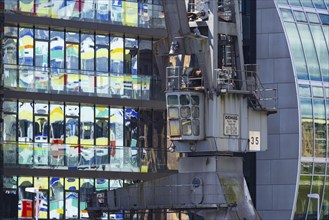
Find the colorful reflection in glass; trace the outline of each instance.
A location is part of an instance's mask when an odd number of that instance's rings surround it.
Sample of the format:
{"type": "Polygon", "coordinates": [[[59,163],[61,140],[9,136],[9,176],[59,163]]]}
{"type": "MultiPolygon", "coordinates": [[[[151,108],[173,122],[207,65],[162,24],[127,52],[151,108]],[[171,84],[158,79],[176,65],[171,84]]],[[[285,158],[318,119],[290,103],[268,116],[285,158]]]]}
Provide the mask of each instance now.
{"type": "Polygon", "coordinates": [[[50,219],[63,219],[64,215],[64,183],[63,178],[54,177],[50,177],[49,183],[50,187],[49,192],[49,215],[50,219]]]}

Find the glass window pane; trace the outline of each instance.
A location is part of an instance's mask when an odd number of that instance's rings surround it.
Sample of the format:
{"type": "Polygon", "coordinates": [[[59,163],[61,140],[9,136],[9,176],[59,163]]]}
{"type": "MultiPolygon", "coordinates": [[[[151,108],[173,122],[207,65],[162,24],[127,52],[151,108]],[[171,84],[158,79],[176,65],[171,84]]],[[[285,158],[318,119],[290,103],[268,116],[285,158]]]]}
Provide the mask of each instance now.
{"type": "Polygon", "coordinates": [[[307,16],[310,23],[320,23],[319,19],[317,14],[313,13],[307,13],[307,16]]]}
{"type": "Polygon", "coordinates": [[[287,9],[280,9],[282,16],[284,21],[294,21],[294,20],[291,10],[287,9]]]}
{"type": "Polygon", "coordinates": [[[80,41],[79,37],[80,37],[79,33],[73,32],[66,32],[65,36],[66,38],[66,42],[79,43],[80,41]]]}
{"type": "Polygon", "coordinates": [[[79,126],[78,118],[66,118],[66,137],[65,142],[68,144],[78,144],[78,138],[79,130],[78,132],[79,126]]]}
{"type": "Polygon", "coordinates": [[[13,143],[4,143],[3,146],[3,163],[6,164],[17,164],[17,145],[14,141],[13,143]]]}
{"type": "MultiPolygon", "coordinates": [[[[320,198],[320,204],[322,200],[323,189],[324,183],[324,177],[322,176],[313,176],[312,185],[312,189],[311,193],[314,194],[318,194],[320,198]]],[[[313,215],[315,218],[317,215],[318,206],[317,199],[311,198],[309,201],[309,205],[307,219],[312,219],[313,215]]]]}
{"type": "MultiPolygon", "coordinates": [[[[35,37],[36,39],[45,40],[49,40],[49,30],[39,29],[35,29],[35,37]]],[[[44,0],[47,1],[49,0],[44,0]]]]}
{"type": "Polygon", "coordinates": [[[200,121],[197,119],[193,119],[192,122],[192,132],[194,136],[199,136],[200,134],[200,121]]]}
{"type": "Polygon", "coordinates": [[[178,96],[176,95],[168,95],[167,99],[168,105],[178,105],[178,96]]]}
{"type": "Polygon", "coordinates": [[[138,111],[135,109],[127,109],[129,108],[125,109],[125,146],[134,148],[137,147],[138,133],[138,129],[137,125],[138,119],[138,111]]]}
{"type": "Polygon", "coordinates": [[[26,142],[32,142],[33,138],[33,103],[25,102],[19,102],[19,106],[18,119],[19,120],[18,125],[18,129],[19,141],[26,142]]]}
{"type": "Polygon", "coordinates": [[[20,28],[19,31],[19,64],[22,65],[28,65],[32,66],[33,65],[34,53],[34,49],[33,51],[34,45],[34,38],[33,29],[29,28],[20,28]]]}
{"type": "Polygon", "coordinates": [[[113,73],[123,73],[123,49],[124,47],[123,42],[123,38],[121,37],[111,37],[110,46],[110,72],[113,73]]]}
{"type": "Polygon", "coordinates": [[[320,9],[326,9],[326,8],[325,4],[323,0],[313,0],[313,1],[315,8],[320,9]]]}
{"type": "Polygon", "coordinates": [[[89,199],[89,197],[93,194],[94,188],[94,179],[80,179],[80,194],[79,198],[80,212],[80,217],[83,218],[89,218],[88,212],[87,209],[87,203],[89,199]]]}
{"type": "Polygon", "coordinates": [[[96,191],[105,190],[109,190],[109,180],[105,179],[96,179],[95,183],[95,187],[96,191]]]}
{"type": "MultiPolygon", "coordinates": [[[[328,203],[329,205],[329,178],[326,178],[325,187],[323,198],[321,213],[320,219],[324,219],[329,218],[328,203]]],[[[329,163],[327,166],[327,175],[329,171],[329,163]]]]}
{"type": "Polygon", "coordinates": [[[295,215],[294,214],[294,219],[301,219],[305,218],[307,211],[307,206],[309,199],[307,196],[310,192],[311,178],[311,176],[300,176],[299,184],[297,201],[295,215]]]}
{"type": "Polygon", "coordinates": [[[96,119],[95,130],[96,145],[102,145],[106,146],[108,145],[108,141],[109,123],[107,119],[96,119]]]}
{"type": "Polygon", "coordinates": [[[294,16],[295,14],[296,21],[307,22],[307,19],[304,13],[305,12],[295,11],[294,12],[294,16]]]}
{"type": "Polygon", "coordinates": [[[3,112],[10,113],[16,113],[17,111],[17,103],[16,101],[6,100],[3,103],[3,112]]]}
{"type": "MultiPolygon", "coordinates": [[[[96,44],[99,45],[104,45],[108,46],[109,44],[109,36],[105,35],[96,35],[96,44]]],[[[108,1],[106,0],[97,0],[100,1],[108,1]]]]}
{"type": "Polygon", "coordinates": [[[290,5],[293,6],[301,6],[300,1],[298,0],[289,0],[290,5]]]}
{"type": "Polygon", "coordinates": [[[80,49],[81,63],[81,69],[84,70],[89,70],[93,71],[94,69],[94,37],[93,35],[85,34],[81,34],[81,45],[80,49]]]}
{"type": "Polygon", "coordinates": [[[192,95],[191,97],[191,101],[192,105],[199,105],[200,101],[200,97],[195,95],[192,95]]]}
{"type": "Polygon", "coordinates": [[[129,1],[125,1],[123,2],[124,6],[123,5],[124,13],[124,20],[123,25],[132,26],[136,27],[137,25],[138,27],[138,4],[137,2],[129,1]]]}
{"type": "Polygon", "coordinates": [[[190,103],[190,96],[188,95],[180,95],[180,104],[183,105],[189,105],[190,103]]]}
{"type": "Polygon", "coordinates": [[[18,208],[19,208],[18,215],[19,218],[32,218],[32,208],[33,198],[33,194],[25,191],[26,188],[29,187],[33,187],[33,178],[31,177],[25,177],[21,176],[19,177],[18,178],[18,197],[19,195],[18,208]]]}
{"type": "Polygon", "coordinates": [[[192,131],[191,120],[183,120],[181,121],[182,131],[182,135],[184,135],[188,136],[192,135],[192,131]]]}
{"type": "Polygon", "coordinates": [[[97,0],[84,0],[82,4],[81,5],[81,18],[84,20],[94,20],[95,16],[95,1],[97,0]]]}
{"type": "Polygon", "coordinates": [[[17,33],[18,35],[17,28],[18,27],[8,26],[4,26],[4,35],[7,36],[16,37],[17,39],[17,33]]]}
{"type": "Polygon", "coordinates": [[[78,208],[79,204],[78,199],[78,193],[76,192],[65,192],[65,219],[78,219],[78,208]]]}
{"type": "Polygon", "coordinates": [[[170,132],[170,136],[179,136],[181,135],[180,128],[180,121],[178,120],[171,120],[173,119],[169,120],[169,126],[170,132]]]}
{"type": "Polygon", "coordinates": [[[64,68],[64,33],[59,31],[51,31],[50,42],[50,66],[53,68],[64,68]]]}
{"type": "Polygon", "coordinates": [[[110,159],[111,167],[115,167],[119,168],[123,162],[123,153],[122,148],[124,145],[123,135],[124,129],[124,113],[123,109],[117,108],[111,108],[110,111],[110,145],[111,149],[110,154],[111,155],[110,159]]]}
{"type": "Polygon", "coordinates": [[[50,141],[51,143],[60,144],[64,143],[64,110],[63,112],[64,107],[63,105],[54,103],[51,103],[50,106],[50,116],[49,120],[50,124],[50,141]]]}
{"type": "Polygon", "coordinates": [[[124,75],[120,74],[110,74],[110,93],[112,97],[117,98],[121,98],[124,94],[124,75]]]}
{"type": "Polygon", "coordinates": [[[308,67],[309,74],[311,80],[315,80],[322,81],[320,73],[319,64],[317,58],[317,56],[312,39],[312,38],[308,25],[304,24],[297,24],[301,37],[302,35],[301,41],[303,45],[305,55],[308,67]]]}
{"type": "Polygon", "coordinates": [[[51,3],[50,0],[36,0],[35,3],[36,12],[37,16],[39,16],[50,17],[51,9],[50,11],[51,7],[51,3]]]}
{"type": "Polygon", "coordinates": [[[329,25],[329,15],[321,14],[319,14],[320,18],[321,21],[323,25],[329,25]]]}
{"type": "Polygon", "coordinates": [[[48,42],[46,41],[35,41],[35,66],[44,67],[48,67],[48,42]]]}
{"type": "Polygon", "coordinates": [[[80,112],[81,112],[80,115],[80,143],[83,145],[93,145],[94,143],[94,108],[90,106],[82,106],[80,112]]]}
{"type": "Polygon", "coordinates": [[[200,116],[200,111],[199,107],[196,106],[192,106],[192,117],[195,118],[199,118],[200,116]]]}
{"type": "Polygon", "coordinates": [[[313,8],[314,7],[312,1],[313,0],[301,0],[302,5],[305,7],[309,7],[313,8]]]}
{"type": "Polygon", "coordinates": [[[66,68],[69,69],[78,69],[79,67],[79,45],[77,44],[73,44],[67,43],[66,46],[66,68]]]}
{"type": "Polygon", "coordinates": [[[111,19],[112,23],[119,24],[121,24],[123,20],[123,8],[122,1],[110,1],[113,3],[109,6],[111,6],[110,10],[111,12],[111,19]]]}
{"type": "Polygon", "coordinates": [[[311,99],[302,98],[301,101],[300,106],[301,104],[300,110],[301,108],[301,114],[303,118],[312,118],[312,104],[311,99]]]}
{"type": "Polygon", "coordinates": [[[324,100],[318,99],[314,99],[313,102],[313,108],[314,118],[325,119],[325,105],[324,100]]]}
{"type": "Polygon", "coordinates": [[[313,173],[313,163],[309,162],[301,162],[301,174],[307,174],[309,175],[313,173]]]}
{"type": "Polygon", "coordinates": [[[329,82],[329,55],[328,50],[326,47],[324,36],[322,30],[320,26],[316,25],[311,25],[311,32],[313,36],[315,46],[319,61],[322,74],[323,80],[329,82]]]}
{"type": "Polygon", "coordinates": [[[180,114],[182,118],[192,117],[191,116],[191,108],[188,106],[184,107],[181,107],[180,110],[180,114]]]}
{"type": "Polygon", "coordinates": [[[9,189],[17,189],[17,176],[9,176],[11,177],[4,176],[3,179],[3,187],[9,189]]]}
{"type": "Polygon", "coordinates": [[[49,182],[50,187],[49,194],[49,215],[50,219],[63,219],[64,211],[64,182],[63,178],[54,177],[50,177],[49,182]]]}
{"type": "Polygon", "coordinates": [[[285,22],[286,29],[288,37],[290,47],[291,47],[292,56],[297,74],[298,79],[301,79],[308,80],[308,75],[306,67],[306,63],[305,61],[304,54],[298,32],[297,31],[296,24],[292,23],[285,22]]]}
{"type": "Polygon", "coordinates": [[[18,3],[17,1],[9,0],[4,0],[4,6],[5,10],[14,11],[16,11],[18,8],[18,3]]]}
{"type": "Polygon", "coordinates": [[[326,164],[324,163],[314,163],[314,174],[325,175],[326,164]]]}
{"type": "Polygon", "coordinates": [[[152,50],[152,41],[150,40],[140,40],[139,43],[139,64],[140,74],[145,75],[152,76],[153,73],[152,64],[153,55],[152,50]]]}
{"type": "Polygon", "coordinates": [[[299,88],[298,92],[299,90],[299,96],[304,97],[311,97],[311,93],[310,86],[308,85],[302,85],[300,83],[298,88],[299,88]]]}
{"type": "Polygon", "coordinates": [[[109,52],[109,48],[106,46],[101,46],[97,45],[96,48],[96,71],[107,72],[108,72],[108,64],[109,52]]]}
{"type": "Polygon", "coordinates": [[[3,114],[3,120],[4,124],[3,127],[4,131],[3,132],[3,140],[6,141],[16,141],[16,132],[17,128],[16,121],[16,114],[3,114]]]}
{"type": "Polygon", "coordinates": [[[108,21],[110,18],[109,11],[110,13],[110,1],[108,0],[97,0],[96,3],[96,18],[97,20],[108,21]]]}
{"type": "Polygon", "coordinates": [[[318,97],[324,97],[323,89],[324,88],[320,87],[313,86],[312,89],[313,96],[318,97]]]}
{"type": "Polygon", "coordinates": [[[110,94],[109,91],[109,82],[110,78],[107,72],[97,72],[96,83],[96,91],[97,95],[104,96],[108,96],[110,94]]]}
{"type": "Polygon", "coordinates": [[[19,0],[19,7],[21,12],[23,12],[33,14],[34,10],[34,1],[19,0]]]}
{"type": "Polygon", "coordinates": [[[125,38],[125,69],[124,73],[133,74],[137,74],[137,70],[138,62],[137,64],[138,58],[138,42],[136,39],[130,38],[125,38]]]}
{"type": "Polygon", "coordinates": [[[3,62],[6,64],[17,64],[17,39],[11,38],[4,38],[3,51],[4,51],[3,62]]]}
{"type": "Polygon", "coordinates": [[[175,107],[172,107],[168,108],[168,115],[169,119],[175,118],[179,118],[179,112],[177,107],[173,108],[175,107]]]}

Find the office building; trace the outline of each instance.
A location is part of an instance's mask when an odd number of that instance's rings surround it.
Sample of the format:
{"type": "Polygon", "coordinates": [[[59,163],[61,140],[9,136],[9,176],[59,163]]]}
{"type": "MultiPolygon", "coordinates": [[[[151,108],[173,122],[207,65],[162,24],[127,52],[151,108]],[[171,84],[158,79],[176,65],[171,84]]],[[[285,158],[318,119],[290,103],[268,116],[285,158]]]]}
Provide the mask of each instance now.
{"type": "MultiPolygon", "coordinates": [[[[33,202],[34,195],[25,191],[27,187],[40,188],[40,219],[68,219],[89,218],[86,209],[88,193],[95,190],[114,189],[131,183],[135,180],[147,180],[167,175],[167,165],[164,87],[165,77],[158,74],[153,52],[153,43],[166,35],[165,24],[160,0],[3,0],[2,55],[1,68],[3,87],[2,116],[3,122],[2,145],[3,163],[3,195],[6,202],[3,206],[3,217],[24,218],[33,216],[33,202]]],[[[277,89],[277,113],[268,116],[268,148],[267,152],[251,153],[246,156],[244,171],[255,207],[263,219],[315,219],[318,213],[321,219],[329,219],[329,9],[329,0],[247,0],[241,2],[245,63],[258,63],[261,82],[266,86],[277,89]]],[[[104,218],[122,218],[124,213],[108,213],[104,218]]],[[[229,1],[219,0],[219,5],[229,1]]]]}
{"type": "Polygon", "coordinates": [[[259,0],[257,4],[257,60],[260,70],[262,82],[278,89],[278,113],[269,116],[269,139],[267,152],[257,153],[256,178],[256,208],[264,219],[316,219],[318,206],[316,197],[319,198],[320,219],[329,219],[329,166],[328,162],[329,94],[329,2],[325,0],[273,0],[265,1],[259,0]],[[307,194],[313,194],[313,198],[309,198],[307,194]]]}
{"type": "MultiPolygon", "coordinates": [[[[166,170],[165,101],[160,79],[153,55],[153,42],[165,36],[164,19],[160,2],[155,1],[53,0],[6,0],[1,4],[4,8],[2,34],[2,77],[3,87],[2,116],[3,121],[2,146],[4,172],[3,185],[4,198],[2,201],[4,218],[25,218],[32,217],[35,206],[32,201],[35,195],[26,191],[27,187],[39,188],[40,196],[40,208],[39,219],[72,219],[89,218],[86,209],[89,192],[120,187],[133,181],[154,178],[155,173],[166,170]]],[[[122,218],[122,213],[114,213],[103,218],[122,218]]]]}

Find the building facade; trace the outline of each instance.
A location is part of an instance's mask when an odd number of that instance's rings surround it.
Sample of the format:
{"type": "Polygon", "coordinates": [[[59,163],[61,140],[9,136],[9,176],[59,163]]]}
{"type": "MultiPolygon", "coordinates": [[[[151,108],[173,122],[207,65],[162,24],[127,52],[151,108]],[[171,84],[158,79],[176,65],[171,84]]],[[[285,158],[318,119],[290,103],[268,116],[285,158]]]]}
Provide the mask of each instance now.
{"type": "Polygon", "coordinates": [[[316,219],[318,213],[321,219],[329,219],[329,166],[328,161],[329,93],[329,2],[325,0],[272,0],[270,1],[257,1],[257,61],[259,65],[262,81],[278,89],[278,113],[269,116],[269,141],[268,152],[257,153],[256,192],[256,208],[264,219],[316,219]]]}
{"type": "MultiPolygon", "coordinates": [[[[35,195],[25,192],[26,187],[40,188],[40,219],[72,219],[89,218],[86,209],[88,193],[95,190],[114,189],[137,180],[146,180],[165,175],[167,160],[166,151],[165,103],[162,88],[165,80],[158,74],[153,53],[153,42],[167,35],[160,0],[2,0],[3,13],[1,70],[3,87],[2,110],[3,130],[2,134],[3,184],[3,197],[7,202],[2,204],[2,217],[7,218],[30,218],[33,214],[35,195]]],[[[309,198],[308,193],[319,196],[320,219],[329,219],[329,134],[329,2],[325,0],[260,0],[256,1],[242,1],[244,49],[246,63],[258,62],[261,82],[278,90],[278,112],[269,116],[268,152],[247,155],[245,167],[245,175],[257,209],[263,219],[315,219],[317,214],[317,199],[309,198]]],[[[104,219],[124,217],[122,212],[103,215],[104,219]]]]}
{"type": "MultiPolygon", "coordinates": [[[[101,0],[5,0],[1,3],[4,8],[2,34],[2,50],[1,71],[3,87],[2,111],[3,127],[2,138],[3,172],[3,197],[7,203],[2,202],[3,218],[29,218],[33,216],[35,207],[35,195],[26,191],[27,187],[39,188],[40,194],[40,206],[39,219],[73,219],[88,218],[87,207],[88,193],[96,190],[113,189],[130,183],[134,180],[149,179],[162,176],[159,172],[166,171],[166,149],[165,104],[161,78],[158,73],[153,55],[153,42],[161,38],[166,34],[160,1],[152,0],[107,1],[101,0]]],[[[103,215],[104,219],[112,218],[122,219],[124,212],[103,215]]]]}

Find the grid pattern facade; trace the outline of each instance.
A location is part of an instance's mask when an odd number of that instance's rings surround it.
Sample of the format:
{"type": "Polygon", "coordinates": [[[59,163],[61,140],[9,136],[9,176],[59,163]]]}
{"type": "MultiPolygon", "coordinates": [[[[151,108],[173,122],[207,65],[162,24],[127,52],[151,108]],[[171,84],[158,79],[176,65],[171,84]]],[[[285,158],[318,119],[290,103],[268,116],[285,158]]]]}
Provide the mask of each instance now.
{"type": "Polygon", "coordinates": [[[318,194],[320,202],[320,218],[325,219],[329,218],[329,165],[327,160],[328,156],[328,145],[329,137],[328,133],[329,123],[329,24],[329,2],[320,0],[307,1],[291,0],[289,1],[276,1],[276,5],[285,31],[293,65],[297,88],[300,122],[300,135],[299,176],[297,179],[297,187],[292,218],[297,219],[311,219],[316,218],[317,212],[317,200],[308,197],[308,194],[318,194]]]}
{"type": "MultiPolygon", "coordinates": [[[[151,35],[157,30],[164,30],[164,18],[160,1],[154,0],[115,0],[3,0],[5,21],[2,33],[2,82],[4,88],[1,113],[3,121],[3,127],[1,149],[3,157],[4,174],[3,181],[3,196],[7,203],[2,204],[4,218],[24,219],[33,217],[36,201],[35,194],[26,192],[27,187],[39,187],[40,199],[39,219],[74,219],[89,218],[86,210],[89,194],[98,190],[114,189],[132,183],[140,173],[149,174],[167,171],[167,164],[164,93],[161,89],[161,80],[157,70],[153,53],[153,42],[157,40],[151,35]],[[97,24],[107,24],[117,30],[112,32],[103,26],[99,30],[97,24]],[[28,18],[24,23],[15,20],[12,15],[28,18]],[[103,171],[107,171],[107,175],[101,179],[103,171]],[[69,29],[64,23],[70,22],[69,29]],[[82,24],[89,23],[85,29],[82,24]],[[29,174],[23,173],[22,168],[29,174]],[[59,172],[62,176],[54,175],[59,172]],[[54,20],[59,23],[53,25],[54,20]]],[[[124,219],[124,211],[115,213],[103,213],[103,219],[124,219]]]]}

